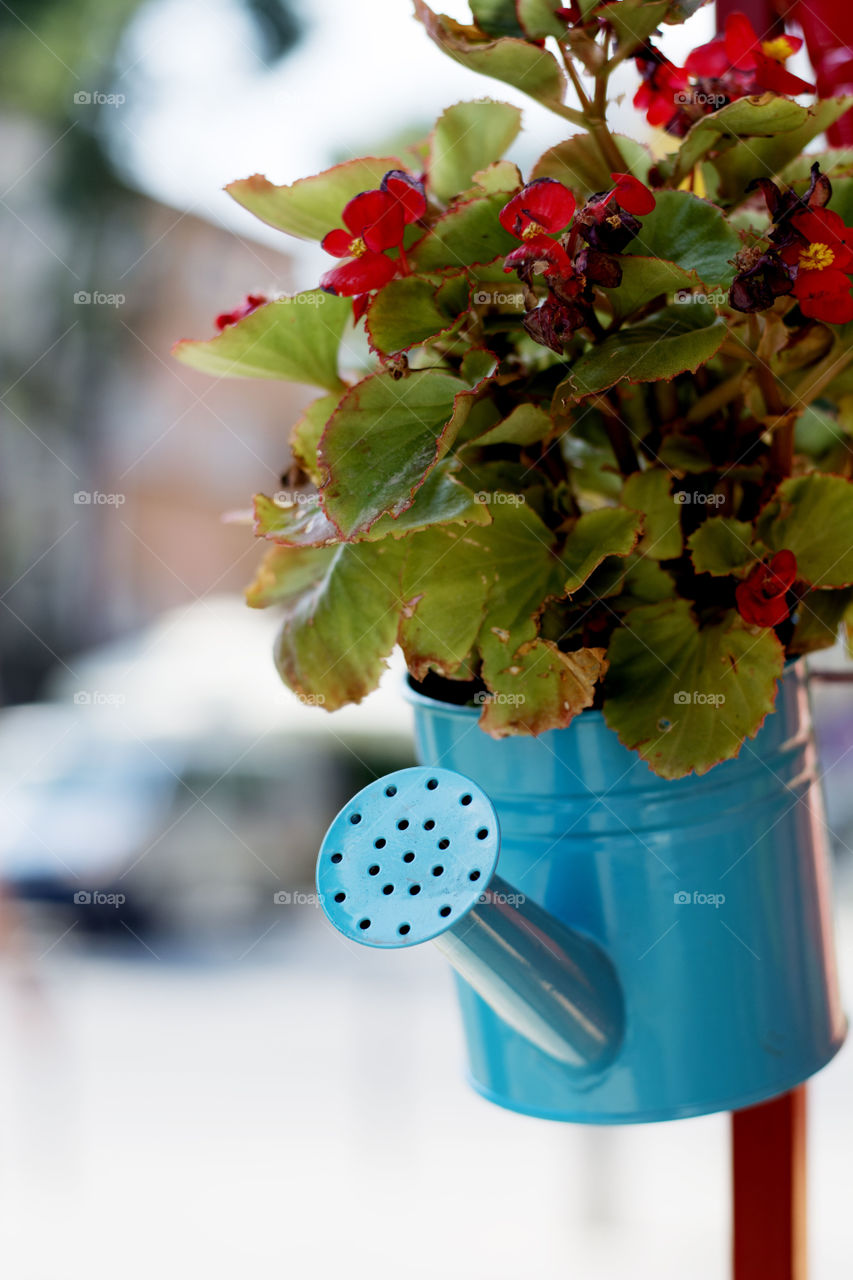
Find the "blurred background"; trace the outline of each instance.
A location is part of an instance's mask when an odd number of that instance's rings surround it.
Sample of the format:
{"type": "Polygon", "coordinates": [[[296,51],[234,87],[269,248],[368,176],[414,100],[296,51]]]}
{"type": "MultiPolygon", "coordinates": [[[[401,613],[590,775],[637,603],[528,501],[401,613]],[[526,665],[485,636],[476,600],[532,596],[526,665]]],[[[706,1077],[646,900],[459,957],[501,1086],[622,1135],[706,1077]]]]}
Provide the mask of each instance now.
{"type": "MultiPolygon", "coordinates": [[[[608,1132],[552,1125],[499,1111],[468,1092],[450,977],[430,947],[389,956],[350,946],[322,922],[311,894],[313,858],[324,829],[345,798],[379,773],[412,762],[409,717],[398,696],[399,666],[362,706],[331,715],[302,705],[279,684],[270,657],[276,618],[247,610],[240,594],[258,556],[247,526],[231,519],[257,490],[274,491],[288,463],[287,430],[312,393],[283,384],[212,381],[170,360],[174,340],[213,333],[213,318],[250,293],[315,285],[323,255],[256,223],[220,190],[226,181],[258,171],[280,183],[423,135],[447,103],[491,93],[524,106],[527,133],[512,154],[524,166],[564,135],[564,125],[504,86],[491,85],[442,57],[411,18],[407,0],[207,0],[17,0],[0,6],[0,208],[6,321],[0,341],[0,966],[0,1269],[13,1280],[140,1280],[155,1275],[256,1276],[464,1276],[474,1280],[617,1276],[722,1280],[728,1268],[728,1142],[725,1116],[608,1132]]],[[[853,1054],[848,1048],[811,1086],[812,1275],[827,1280],[849,1272],[853,1054]]],[[[853,727],[849,695],[834,685],[816,698],[839,888],[842,960],[849,999],[853,984],[853,727]]],[[[674,58],[712,34],[713,13],[704,11],[664,43],[674,58]]],[[[615,128],[635,132],[632,71],[627,67],[615,128]]]]}

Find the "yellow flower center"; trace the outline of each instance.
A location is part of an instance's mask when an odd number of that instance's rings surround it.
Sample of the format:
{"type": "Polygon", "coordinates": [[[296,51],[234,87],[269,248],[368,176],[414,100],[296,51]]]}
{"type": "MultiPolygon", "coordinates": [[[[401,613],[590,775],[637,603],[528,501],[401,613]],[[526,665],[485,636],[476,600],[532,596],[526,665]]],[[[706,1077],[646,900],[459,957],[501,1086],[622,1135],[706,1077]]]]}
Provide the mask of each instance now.
{"type": "Polygon", "coordinates": [[[521,233],[521,238],[527,240],[537,236],[546,234],[544,229],[538,222],[532,221],[524,227],[521,233]]]}
{"type": "Polygon", "coordinates": [[[799,260],[799,268],[805,270],[823,270],[828,268],[834,263],[835,253],[827,244],[820,242],[814,242],[801,252],[799,260]]]}
{"type": "Polygon", "coordinates": [[[357,237],[350,242],[349,249],[350,254],[355,257],[359,257],[365,254],[367,250],[367,247],[363,238],[357,237]]]}
{"type": "Polygon", "coordinates": [[[787,37],[781,36],[768,41],[763,41],[761,45],[763,53],[769,58],[776,61],[783,62],[793,54],[793,50],[787,37]]]}

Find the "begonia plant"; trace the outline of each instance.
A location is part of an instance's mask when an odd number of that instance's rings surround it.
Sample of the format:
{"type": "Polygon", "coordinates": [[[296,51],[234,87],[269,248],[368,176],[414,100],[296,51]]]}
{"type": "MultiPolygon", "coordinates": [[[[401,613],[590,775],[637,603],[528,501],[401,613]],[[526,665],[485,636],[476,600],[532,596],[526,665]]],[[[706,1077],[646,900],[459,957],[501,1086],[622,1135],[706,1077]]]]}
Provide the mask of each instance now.
{"type": "Polygon", "coordinates": [[[176,345],[179,359],[216,375],[289,380],[312,385],[321,393],[291,428],[287,490],[255,497],[255,533],[267,546],[248,603],[282,610],[276,665],[293,691],[331,710],[364,697],[376,686],[392,649],[399,644],[413,680],[435,697],[481,705],[480,728],[496,737],[562,728],[587,708],[599,708],[620,739],[665,778],[703,772],[738,753],[772,710],[785,662],[832,644],[853,603],[853,151],[822,148],[821,136],[851,108],[853,98],[816,99],[811,86],[785,66],[802,41],[780,28],[761,33],[741,14],[677,66],[661,52],[661,30],[690,18],[698,0],[577,0],[568,8],[537,0],[471,0],[472,23],[461,24],[415,0],[416,15],[440,50],[466,67],[520,89],[565,120],[567,135],[524,174],[505,155],[521,129],[517,107],[487,98],[449,106],[424,142],[387,156],[352,159],[286,186],[255,175],[227,187],[236,201],[275,229],[320,243],[331,259],[316,288],[288,298],[255,294],[216,320],[217,335],[176,345]],[[611,75],[625,63],[636,71],[634,106],[670,143],[654,148],[610,130],[607,119],[611,75]]]}

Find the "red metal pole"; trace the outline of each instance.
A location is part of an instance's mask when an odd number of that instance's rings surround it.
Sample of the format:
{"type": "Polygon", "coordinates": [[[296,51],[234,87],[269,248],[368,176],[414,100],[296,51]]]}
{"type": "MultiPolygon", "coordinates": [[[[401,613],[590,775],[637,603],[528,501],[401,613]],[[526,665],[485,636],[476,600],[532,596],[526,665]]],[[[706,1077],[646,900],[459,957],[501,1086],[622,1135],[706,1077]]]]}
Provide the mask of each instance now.
{"type": "Polygon", "coordinates": [[[733,1280],[807,1280],[806,1184],[806,1085],[768,1102],[732,1113],[733,1199],[733,1280]]]}

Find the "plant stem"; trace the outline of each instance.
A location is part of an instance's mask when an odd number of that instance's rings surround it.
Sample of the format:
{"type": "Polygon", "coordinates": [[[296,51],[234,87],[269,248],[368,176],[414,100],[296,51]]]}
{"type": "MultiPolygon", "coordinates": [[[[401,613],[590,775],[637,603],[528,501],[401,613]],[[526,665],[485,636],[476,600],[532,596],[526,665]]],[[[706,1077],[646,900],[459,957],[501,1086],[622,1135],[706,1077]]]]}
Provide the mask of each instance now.
{"type": "Polygon", "coordinates": [[[605,162],[612,171],[620,172],[624,171],[625,162],[617,145],[607,126],[604,111],[606,104],[606,93],[607,81],[604,75],[596,77],[595,100],[591,99],[587,93],[574,66],[570,53],[564,46],[560,45],[563,61],[581,107],[580,122],[594,139],[605,162]]]}
{"type": "Polygon", "coordinates": [[[630,431],[610,401],[603,396],[598,396],[592,402],[602,413],[609,441],[622,474],[627,476],[639,470],[639,462],[630,431]]]}
{"type": "Polygon", "coordinates": [[[740,393],[743,375],[739,372],[713,387],[703,395],[691,406],[686,415],[686,421],[690,424],[700,423],[730,402],[740,393]]]}

